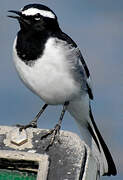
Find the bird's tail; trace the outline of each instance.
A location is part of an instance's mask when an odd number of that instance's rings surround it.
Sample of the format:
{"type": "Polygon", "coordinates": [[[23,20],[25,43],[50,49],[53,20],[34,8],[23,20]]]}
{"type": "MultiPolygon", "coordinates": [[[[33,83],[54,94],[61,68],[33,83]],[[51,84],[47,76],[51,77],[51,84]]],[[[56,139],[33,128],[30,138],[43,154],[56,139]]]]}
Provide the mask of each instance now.
{"type": "Polygon", "coordinates": [[[92,114],[90,105],[89,104],[88,98],[86,96],[81,99],[81,101],[77,100],[73,102],[71,102],[68,108],[68,110],[70,113],[76,120],[80,130],[83,138],[86,144],[91,148],[92,152],[97,159],[98,157],[98,161],[100,162],[100,175],[106,175],[108,176],[117,174],[116,168],[112,157],[107,146],[104,141],[97,127],[92,114]]]}

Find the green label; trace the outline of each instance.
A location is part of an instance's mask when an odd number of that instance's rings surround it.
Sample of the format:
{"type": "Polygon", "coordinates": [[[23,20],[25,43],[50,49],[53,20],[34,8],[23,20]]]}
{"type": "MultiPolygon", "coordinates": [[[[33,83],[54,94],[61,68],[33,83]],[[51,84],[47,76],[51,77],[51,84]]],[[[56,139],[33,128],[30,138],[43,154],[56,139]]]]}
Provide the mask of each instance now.
{"type": "Polygon", "coordinates": [[[34,173],[23,172],[19,171],[7,170],[0,170],[0,180],[36,180],[37,175],[34,173]]]}

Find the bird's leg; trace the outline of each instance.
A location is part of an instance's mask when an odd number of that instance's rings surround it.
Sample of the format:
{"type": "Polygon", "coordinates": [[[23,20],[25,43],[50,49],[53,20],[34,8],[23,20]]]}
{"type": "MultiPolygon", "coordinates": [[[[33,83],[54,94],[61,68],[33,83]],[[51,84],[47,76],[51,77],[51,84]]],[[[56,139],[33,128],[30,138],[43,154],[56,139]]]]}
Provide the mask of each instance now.
{"type": "Polygon", "coordinates": [[[62,121],[65,113],[67,109],[67,107],[69,104],[68,100],[67,102],[64,103],[63,110],[62,111],[58,122],[53,129],[49,130],[47,134],[43,135],[41,138],[41,140],[45,138],[47,138],[47,136],[52,135],[50,142],[46,149],[47,150],[49,150],[49,146],[50,148],[53,144],[56,138],[57,138],[57,141],[60,142],[59,139],[60,130],[62,121]]]}
{"type": "Polygon", "coordinates": [[[45,104],[38,113],[35,117],[29,124],[25,125],[21,125],[17,124],[16,126],[20,128],[18,129],[21,131],[24,129],[26,129],[30,127],[37,128],[37,122],[39,118],[44,111],[48,105],[49,104],[45,104]]]}

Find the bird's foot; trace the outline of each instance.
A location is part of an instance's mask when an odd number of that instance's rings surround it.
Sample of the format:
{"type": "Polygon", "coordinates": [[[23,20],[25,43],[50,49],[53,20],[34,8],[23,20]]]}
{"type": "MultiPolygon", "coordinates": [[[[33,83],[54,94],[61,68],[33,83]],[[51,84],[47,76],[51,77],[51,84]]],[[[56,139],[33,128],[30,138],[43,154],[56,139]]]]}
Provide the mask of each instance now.
{"type": "Polygon", "coordinates": [[[51,136],[50,143],[49,144],[45,149],[45,151],[48,151],[50,147],[54,144],[55,141],[59,142],[61,144],[59,137],[60,133],[60,128],[62,127],[58,124],[56,124],[54,128],[48,131],[48,133],[47,133],[41,137],[41,140],[48,137],[50,134],[51,136]]]}
{"type": "Polygon", "coordinates": [[[18,127],[20,132],[24,129],[31,128],[29,127],[36,128],[37,128],[37,122],[33,121],[32,120],[29,124],[25,125],[23,125],[17,124],[16,127],[18,127]]]}

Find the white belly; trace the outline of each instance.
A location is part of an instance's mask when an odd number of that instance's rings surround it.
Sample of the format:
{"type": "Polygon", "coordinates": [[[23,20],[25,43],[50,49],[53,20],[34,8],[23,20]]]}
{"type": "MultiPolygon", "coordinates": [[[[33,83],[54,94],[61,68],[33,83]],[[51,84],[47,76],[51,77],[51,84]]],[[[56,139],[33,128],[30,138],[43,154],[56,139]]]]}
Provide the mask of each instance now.
{"type": "Polygon", "coordinates": [[[51,49],[51,45],[53,47],[53,41],[49,40],[48,44],[45,49],[44,54],[40,59],[35,61],[35,63],[31,66],[27,65],[22,61],[18,58],[17,54],[14,50],[14,60],[17,71],[21,79],[25,84],[28,88],[29,88],[43,100],[47,103],[50,104],[62,104],[66,101],[72,100],[73,99],[78,96],[80,92],[80,88],[78,84],[77,84],[72,76],[68,67],[69,67],[65,58],[62,54],[61,49],[55,48],[57,47],[51,49]]]}

